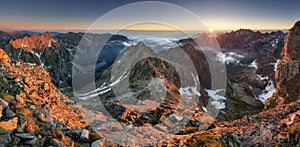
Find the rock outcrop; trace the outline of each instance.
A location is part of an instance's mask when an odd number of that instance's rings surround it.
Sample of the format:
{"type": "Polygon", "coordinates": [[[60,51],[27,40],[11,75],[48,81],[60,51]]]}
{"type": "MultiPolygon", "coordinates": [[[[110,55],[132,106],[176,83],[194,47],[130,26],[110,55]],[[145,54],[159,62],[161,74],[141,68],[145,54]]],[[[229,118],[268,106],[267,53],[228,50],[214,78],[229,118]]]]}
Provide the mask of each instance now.
{"type": "Polygon", "coordinates": [[[2,49],[0,47],[0,62],[5,65],[8,65],[10,61],[10,59],[6,52],[2,49]]]}
{"type": "Polygon", "coordinates": [[[299,100],[300,92],[300,82],[296,82],[300,80],[300,71],[299,73],[300,67],[300,22],[298,21],[294,26],[291,30],[290,28],[287,38],[287,40],[283,49],[283,58],[279,61],[277,70],[276,71],[275,78],[277,83],[276,88],[276,90],[272,97],[267,100],[265,107],[265,109],[268,109],[273,108],[280,105],[292,102],[299,100]]]}
{"type": "Polygon", "coordinates": [[[17,49],[21,48],[25,50],[24,51],[28,52],[32,52],[34,48],[35,49],[44,49],[44,48],[48,49],[53,46],[52,45],[53,42],[56,42],[52,37],[50,33],[48,32],[44,33],[46,34],[34,34],[29,37],[27,36],[23,37],[25,38],[20,38],[15,40],[11,40],[10,43],[13,47],[17,49]]]}

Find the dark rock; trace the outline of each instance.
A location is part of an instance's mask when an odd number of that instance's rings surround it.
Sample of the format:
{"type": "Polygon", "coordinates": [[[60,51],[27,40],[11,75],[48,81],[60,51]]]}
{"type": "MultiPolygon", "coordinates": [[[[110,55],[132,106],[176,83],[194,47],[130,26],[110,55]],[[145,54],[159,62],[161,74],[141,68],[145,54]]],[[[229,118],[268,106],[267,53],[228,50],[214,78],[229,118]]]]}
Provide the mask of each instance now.
{"type": "Polygon", "coordinates": [[[26,119],[23,115],[19,114],[17,116],[19,121],[18,122],[17,128],[16,131],[22,133],[24,131],[27,120],[26,119]]]}
{"type": "MultiPolygon", "coordinates": [[[[189,65],[185,65],[187,60],[188,62],[190,59],[192,63],[195,68],[198,75],[199,81],[201,85],[200,89],[210,89],[211,87],[211,73],[207,71],[210,71],[210,67],[209,66],[208,61],[205,55],[201,50],[197,50],[193,45],[189,44],[184,44],[181,48],[180,50],[183,50],[186,54],[188,56],[181,55],[181,57],[178,57],[176,50],[177,48],[172,48],[163,52],[161,52],[162,56],[168,59],[170,59],[170,61],[175,61],[179,64],[186,68],[190,68],[189,65]],[[181,61],[176,61],[179,60],[181,61]]],[[[189,69],[189,70],[193,71],[190,69],[189,69]]]]}
{"type": "Polygon", "coordinates": [[[201,123],[202,122],[195,120],[197,121],[191,121],[191,125],[195,127],[198,127],[201,123]]]}
{"type": "Polygon", "coordinates": [[[12,136],[12,140],[10,144],[10,145],[14,145],[17,146],[21,141],[21,139],[20,138],[13,135],[12,136]]]}
{"type": "Polygon", "coordinates": [[[4,100],[1,98],[0,99],[0,105],[2,106],[2,110],[6,110],[8,107],[8,103],[4,100]]]}
{"type": "Polygon", "coordinates": [[[22,139],[33,139],[37,137],[32,133],[15,133],[14,135],[22,139]]]}
{"type": "Polygon", "coordinates": [[[98,147],[104,145],[104,139],[100,139],[95,141],[91,144],[91,147],[98,147]]]}
{"type": "Polygon", "coordinates": [[[36,136],[33,137],[35,138],[25,141],[26,144],[32,145],[36,144],[38,140],[36,136]]]}
{"type": "Polygon", "coordinates": [[[76,129],[72,129],[68,131],[67,130],[67,135],[73,138],[80,138],[83,130],[82,128],[74,128],[76,129]]]}
{"type": "Polygon", "coordinates": [[[8,108],[5,110],[5,117],[8,118],[13,118],[15,115],[15,113],[8,108]]]}
{"type": "Polygon", "coordinates": [[[55,147],[59,147],[64,146],[63,142],[62,142],[57,139],[51,139],[50,141],[50,145],[51,145],[55,147]]]}
{"type": "Polygon", "coordinates": [[[1,134],[0,137],[0,146],[2,147],[3,145],[3,147],[9,144],[12,140],[10,134],[1,134]]]}

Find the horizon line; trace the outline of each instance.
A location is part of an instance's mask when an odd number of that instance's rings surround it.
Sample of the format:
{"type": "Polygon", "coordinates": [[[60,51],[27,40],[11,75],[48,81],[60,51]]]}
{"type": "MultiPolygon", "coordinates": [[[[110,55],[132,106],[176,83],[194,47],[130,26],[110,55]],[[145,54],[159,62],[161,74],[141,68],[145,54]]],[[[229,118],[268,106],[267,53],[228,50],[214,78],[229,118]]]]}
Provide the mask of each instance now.
{"type": "MultiPolygon", "coordinates": [[[[6,31],[4,32],[11,31],[42,31],[47,32],[66,31],[72,32],[73,31],[80,31],[84,32],[89,31],[137,31],[154,32],[179,32],[182,30],[169,30],[151,29],[125,29],[121,30],[115,29],[96,29],[92,30],[84,29],[6,29],[2,28],[1,31],[6,31]]],[[[240,28],[238,29],[213,29],[213,32],[236,31],[243,29],[247,30],[258,31],[287,31],[290,29],[256,29],[244,28],[240,28]]],[[[210,32],[210,29],[206,29],[208,30],[185,30],[183,31],[192,32],[198,32],[196,31],[203,32],[210,32]]]]}

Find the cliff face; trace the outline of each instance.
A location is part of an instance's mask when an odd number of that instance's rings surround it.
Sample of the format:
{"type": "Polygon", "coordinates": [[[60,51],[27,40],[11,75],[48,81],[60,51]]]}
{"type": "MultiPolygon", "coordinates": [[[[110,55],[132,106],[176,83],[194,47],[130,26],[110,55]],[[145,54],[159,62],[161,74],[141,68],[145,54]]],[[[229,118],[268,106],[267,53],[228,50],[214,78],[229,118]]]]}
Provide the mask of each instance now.
{"type": "Polygon", "coordinates": [[[300,22],[299,20],[289,32],[287,36],[287,40],[283,49],[283,58],[279,61],[277,71],[276,69],[275,77],[277,84],[276,86],[276,90],[272,97],[267,100],[265,107],[265,109],[273,108],[279,105],[288,103],[299,100],[300,92],[300,83],[298,82],[300,79],[300,71],[299,73],[300,67],[300,22]]]}

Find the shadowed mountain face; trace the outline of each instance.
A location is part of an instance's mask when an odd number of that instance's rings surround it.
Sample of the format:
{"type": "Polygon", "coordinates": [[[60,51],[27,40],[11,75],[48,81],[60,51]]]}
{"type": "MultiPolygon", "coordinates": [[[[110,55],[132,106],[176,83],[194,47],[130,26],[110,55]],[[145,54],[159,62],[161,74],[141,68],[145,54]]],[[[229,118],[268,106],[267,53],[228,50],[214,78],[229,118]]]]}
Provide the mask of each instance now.
{"type": "MultiPolygon", "coordinates": [[[[299,101],[299,75],[300,21],[289,31],[286,41],[284,32],[261,33],[248,30],[240,30],[217,35],[216,38],[223,52],[216,52],[215,60],[225,64],[227,68],[227,84],[226,89],[212,89],[212,77],[208,60],[202,50],[198,50],[194,40],[189,38],[180,40],[180,46],[168,49],[157,53],[142,42],[126,47],[123,42],[131,41],[124,36],[107,34],[59,33],[52,33],[38,34],[15,32],[0,32],[0,60],[1,64],[0,79],[0,143],[9,146],[18,145],[47,146],[98,146],[119,146],[111,139],[131,139],[128,145],[137,146],[148,144],[159,146],[240,146],[264,145],[271,146],[294,146],[299,145],[300,108],[299,101]],[[73,97],[68,98],[65,94],[72,95],[72,77],[77,76],[84,80],[75,83],[77,90],[73,97]],[[88,80],[91,75],[95,76],[96,89],[89,90],[92,82],[88,80]],[[78,50],[79,41],[96,42],[90,46],[83,46],[78,50]],[[219,115],[215,118],[210,115],[211,110],[219,110],[219,115]],[[96,50],[99,46],[103,46],[102,52],[98,55],[96,50]],[[137,135],[125,137],[128,131],[137,135]],[[73,63],[73,59],[81,58],[78,64],[73,63]],[[89,58],[95,58],[96,63],[89,63],[89,58]],[[115,136],[107,136],[112,132],[116,133],[115,136]],[[76,70],[72,76],[72,67],[76,70]],[[90,74],[95,68],[96,74],[90,74]],[[75,51],[81,52],[80,57],[75,51]],[[86,34],[85,40],[81,39],[86,34]],[[139,138],[144,138],[142,143],[139,138]]],[[[198,38],[202,46],[207,45],[214,35],[202,33],[198,38]]]]}
{"type": "MultiPolygon", "coordinates": [[[[255,114],[263,110],[263,104],[269,96],[270,97],[275,89],[275,72],[278,61],[281,57],[281,53],[284,43],[286,34],[282,32],[263,33],[242,29],[241,30],[233,31],[228,33],[215,35],[216,34],[210,34],[202,33],[197,38],[193,38],[198,42],[200,46],[205,46],[210,39],[215,36],[217,41],[221,47],[222,53],[218,53],[216,58],[225,64],[227,73],[228,82],[226,90],[226,97],[228,98],[226,102],[226,108],[222,110],[218,117],[222,120],[234,120],[242,117],[245,115],[255,114]]],[[[198,46],[194,40],[190,38],[179,40],[180,44],[191,44],[194,46],[198,46]]],[[[196,56],[193,52],[191,57],[196,56]]],[[[197,57],[193,59],[199,60],[197,57]]],[[[207,84],[209,82],[203,82],[207,84]]]]}
{"type": "Polygon", "coordinates": [[[256,56],[263,57],[274,54],[274,53],[277,49],[281,50],[282,46],[283,46],[285,37],[285,33],[281,32],[281,31],[269,33],[265,33],[263,34],[259,32],[254,32],[250,30],[241,29],[237,31],[232,31],[232,32],[219,35],[216,38],[221,48],[225,51],[236,51],[236,53],[240,54],[247,55],[250,57],[254,55],[256,56]]]}
{"type": "Polygon", "coordinates": [[[195,41],[192,39],[198,40],[199,45],[202,46],[206,44],[210,37],[216,37],[217,42],[224,53],[233,52],[245,56],[239,61],[244,64],[250,64],[253,60],[258,58],[262,58],[274,55],[278,56],[281,52],[281,50],[284,44],[286,34],[280,31],[268,33],[255,32],[251,30],[243,29],[239,29],[241,30],[233,31],[228,33],[216,35],[203,33],[196,38],[191,39],[191,38],[179,40],[180,43],[184,44],[188,43],[196,45],[195,41]]]}
{"type": "MultiPolygon", "coordinates": [[[[192,62],[196,69],[201,87],[203,90],[206,89],[210,89],[211,87],[211,73],[206,71],[210,71],[209,65],[205,55],[202,51],[203,50],[197,50],[193,45],[188,43],[189,44],[184,44],[181,48],[188,56],[192,62]]],[[[172,52],[177,52],[172,50],[175,50],[171,48],[171,49],[165,51],[160,53],[163,56],[168,56],[166,57],[170,59],[175,58],[179,58],[172,54],[172,52]]]]}

